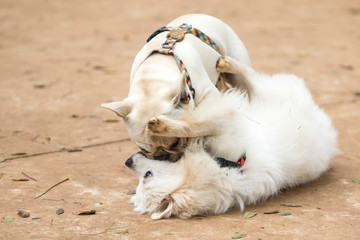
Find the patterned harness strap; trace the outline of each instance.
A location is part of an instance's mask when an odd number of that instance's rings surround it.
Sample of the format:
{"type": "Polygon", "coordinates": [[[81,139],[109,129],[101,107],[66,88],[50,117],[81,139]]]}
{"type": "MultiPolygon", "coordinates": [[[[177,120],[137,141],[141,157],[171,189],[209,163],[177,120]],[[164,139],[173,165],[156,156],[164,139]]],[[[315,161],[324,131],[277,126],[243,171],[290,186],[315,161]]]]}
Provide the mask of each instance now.
{"type": "Polygon", "coordinates": [[[184,71],[185,73],[186,82],[192,94],[193,100],[195,97],[195,90],[192,85],[191,81],[190,76],[182,60],[175,54],[173,50],[175,43],[182,41],[187,33],[193,34],[195,36],[211,47],[220,54],[220,50],[214,41],[208,36],[204,33],[198,29],[194,28],[188,24],[184,23],[178,27],[172,27],[170,26],[162,27],[154,32],[147,40],[148,42],[153,38],[160,33],[165,31],[169,31],[166,41],[162,44],[161,48],[154,50],[149,56],[154,53],[168,54],[172,54],[175,58],[178,65],[180,72],[184,71]]]}

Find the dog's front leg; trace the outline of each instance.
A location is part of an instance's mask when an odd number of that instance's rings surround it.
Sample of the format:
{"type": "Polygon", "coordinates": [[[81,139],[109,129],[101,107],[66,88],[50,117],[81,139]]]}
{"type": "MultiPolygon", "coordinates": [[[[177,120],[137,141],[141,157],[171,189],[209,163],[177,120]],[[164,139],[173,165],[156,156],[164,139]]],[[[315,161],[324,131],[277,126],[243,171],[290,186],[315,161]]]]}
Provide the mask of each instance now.
{"type": "Polygon", "coordinates": [[[210,120],[200,122],[188,120],[189,121],[178,120],[172,119],[163,115],[152,119],[147,123],[148,130],[150,130],[151,134],[159,136],[168,137],[182,137],[186,138],[208,136],[217,134],[217,130],[216,123],[210,120]]]}
{"type": "Polygon", "coordinates": [[[221,73],[228,73],[236,75],[235,76],[228,80],[232,81],[231,84],[236,86],[247,91],[247,92],[249,96],[250,97],[254,89],[253,84],[250,80],[255,78],[253,77],[256,73],[253,69],[242,63],[228,56],[223,56],[218,59],[216,66],[216,70],[221,73]]]}
{"type": "Polygon", "coordinates": [[[252,69],[252,68],[228,56],[223,56],[218,59],[218,60],[216,64],[216,70],[221,73],[230,73],[238,75],[240,75],[244,78],[249,79],[252,75],[257,73],[252,69]]]}

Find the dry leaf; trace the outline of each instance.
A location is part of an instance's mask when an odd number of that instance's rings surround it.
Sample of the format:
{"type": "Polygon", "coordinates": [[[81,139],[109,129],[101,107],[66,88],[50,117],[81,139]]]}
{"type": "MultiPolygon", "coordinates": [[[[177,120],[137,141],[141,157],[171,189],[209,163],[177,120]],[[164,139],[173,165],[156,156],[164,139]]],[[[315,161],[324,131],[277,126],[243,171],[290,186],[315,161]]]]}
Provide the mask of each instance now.
{"type": "Polygon", "coordinates": [[[43,89],[47,87],[49,85],[45,84],[34,84],[33,87],[39,89],[43,89]]]}
{"type": "Polygon", "coordinates": [[[26,155],[28,154],[23,152],[19,152],[17,153],[13,153],[12,156],[21,156],[26,155]]]}
{"type": "Polygon", "coordinates": [[[264,214],[275,214],[280,212],[277,210],[272,211],[264,212],[264,214]]]}
{"type": "Polygon", "coordinates": [[[96,211],[94,210],[90,210],[88,211],[81,211],[75,212],[72,214],[79,215],[92,215],[96,214],[96,211]]]}
{"type": "Polygon", "coordinates": [[[110,123],[115,123],[120,121],[117,119],[106,119],[105,122],[110,123]]]}
{"type": "Polygon", "coordinates": [[[347,64],[342,64],[339,66],[343,69],[351,71],[355,69],[354,68],[353,65],[347,64]]]}
{"type": "Polygon", "coordinates": [[[74,148],[70,149],[67,149],[67,152],[80,152],[83,150],[80,148],[74,148]]]}
{"type": "Polygon", "coordinates": [[[120,230],[119,230],[111,232],[111,233],[116,234],[121,234],[128,233],[128,230],[126,229],[122,229],[120,230]]]}
{"type": "Polygon", "coordinates": [[[302,207],[302,205],[296,204],[281,204],[281,206],[288,207],[302,207]]]}
{"type": "Polygon", "coordinates": [[[24,218],[28,218],[30,215],[31,214],[27,211],[23,210],[16,210],[18,211],[18,215],[24,218]]]}
{"type": "Polygon", "coordinates": [[[23,178],[19,179],[11,179],[14,181],[28,181],[30,180],[26,178],[23,178]]]}
{"type": "Polygon", "coordinates": [[[136,190],[128,190],[127,195],[132,195],[136,194],[136,190]]]}
{"type": "Polygon", "coordinates": [[[360,14],[360,8],[350,8],[349,10],[350,14],[355,15],[356,15],[360,14]]]}
{"type": "Polygon", "coordinates": [[[96,65],[92,68],[95,70],[103,70],[107,67],[104,67],[106,66],[96,65]]]}

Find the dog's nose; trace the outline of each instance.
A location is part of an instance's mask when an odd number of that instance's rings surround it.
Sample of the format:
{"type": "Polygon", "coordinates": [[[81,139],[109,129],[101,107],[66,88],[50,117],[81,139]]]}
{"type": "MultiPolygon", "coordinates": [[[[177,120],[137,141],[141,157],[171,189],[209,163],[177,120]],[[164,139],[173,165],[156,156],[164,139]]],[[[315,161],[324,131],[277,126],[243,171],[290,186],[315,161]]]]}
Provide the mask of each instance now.
{"type": "Polygon", "coordinates": [[[129,168],[131,168],[133,163],[133,156],[132,156],[126,160],[125,165],[129,168]]]}

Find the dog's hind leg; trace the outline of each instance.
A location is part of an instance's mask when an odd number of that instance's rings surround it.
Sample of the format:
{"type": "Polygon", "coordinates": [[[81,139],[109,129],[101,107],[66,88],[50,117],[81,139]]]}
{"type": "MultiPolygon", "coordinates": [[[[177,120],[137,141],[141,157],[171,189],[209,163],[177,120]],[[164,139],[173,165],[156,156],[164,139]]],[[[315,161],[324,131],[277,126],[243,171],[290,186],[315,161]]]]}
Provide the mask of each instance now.
{"type": "Polygon", "coordinates": [[[238,88],[241,89],[245,90],[248,94],[249,98],[251,98],[251,95],[254,89],[251,80],[255,74],[257,74],[253,69],[238,61],[228,56],[223,56],[218,59],[216,66],[216,70],[224,75],[226,80],[225,81],[238,88]]]}

